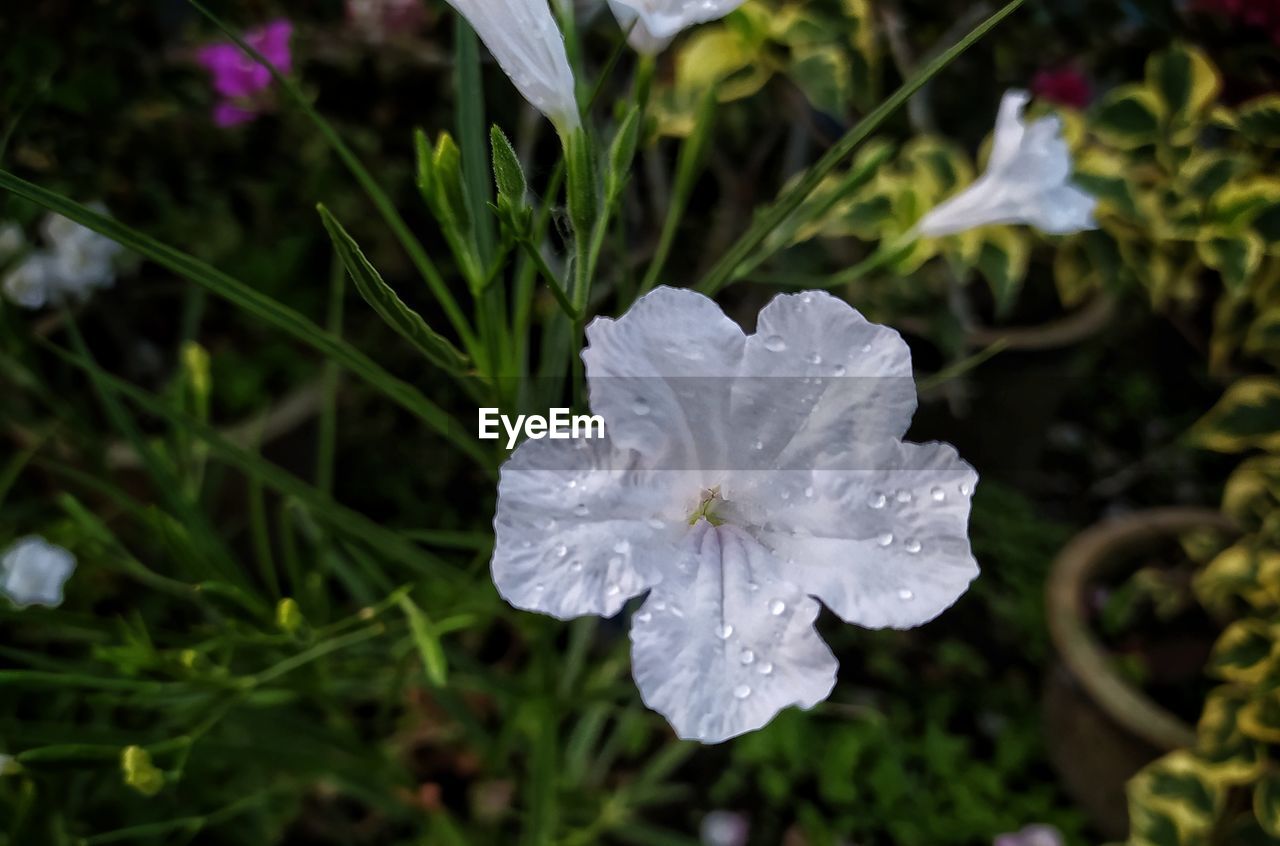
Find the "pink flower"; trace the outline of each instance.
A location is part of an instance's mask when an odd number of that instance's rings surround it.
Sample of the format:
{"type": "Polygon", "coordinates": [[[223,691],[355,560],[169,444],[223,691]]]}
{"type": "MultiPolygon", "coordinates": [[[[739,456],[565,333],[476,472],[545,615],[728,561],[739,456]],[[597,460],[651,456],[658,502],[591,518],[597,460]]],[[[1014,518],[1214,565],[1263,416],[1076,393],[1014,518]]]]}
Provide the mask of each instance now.
{"type": "Polygon", "coordinates": [[[1036,97],[1053,103],[1077,109],[1084,109],[1093,98],[1092,86],[1087,76],[1077,67],[1070,64],[1053,69],[1042,69],[1035,75],[1031,84],[1031,90],[1036,97]]]}
{"type": "MultiPolygon", "coordinates": [[[[211,74],[213,90],[222,98],[214,107],[213,117],[216,124],[224,127],[238,125],[252,120],[259,114],[261,95],[271,86],[272,78],[270,71],[230,41],[206,46],[196,52],[197,61],[211,74]]],[[[245,33],[244,39],[282,74],[288,74],[292,68],[290,42],[293,26],[288,19],[277,19],[245,33]]]]}

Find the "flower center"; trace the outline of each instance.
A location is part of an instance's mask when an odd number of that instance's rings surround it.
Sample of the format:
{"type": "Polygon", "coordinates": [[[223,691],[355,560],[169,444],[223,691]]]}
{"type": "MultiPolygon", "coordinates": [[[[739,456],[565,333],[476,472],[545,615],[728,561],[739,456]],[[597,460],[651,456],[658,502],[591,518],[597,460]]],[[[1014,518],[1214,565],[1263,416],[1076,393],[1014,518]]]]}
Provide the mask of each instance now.
{"type": "Polygon", "coordinates": [[[715,487],[702,491],[698,506],[689,517],[688,524],[693,526],[701,519],[705,519],[713,525],[718,526],[725,522],[715,514],[716,505],[724,501],[721,496],[719,485],[715,487]]]}

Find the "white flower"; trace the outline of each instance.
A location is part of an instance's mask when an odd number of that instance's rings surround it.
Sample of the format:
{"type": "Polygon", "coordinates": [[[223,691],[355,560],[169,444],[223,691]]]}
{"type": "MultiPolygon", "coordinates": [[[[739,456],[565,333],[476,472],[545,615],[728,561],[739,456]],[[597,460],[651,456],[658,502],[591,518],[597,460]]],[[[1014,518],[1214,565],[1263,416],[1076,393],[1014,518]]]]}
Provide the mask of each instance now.
{"type": "MultiPolygon", "coordinates": [[[[47,246],[32,252],[10,270],[0,282],[0,288],[10,300],[25,308],[34,309],[65,301],[86,299],[93,290],[110,287],[115,281],[115,259],[122,249],[119,244],[62,216],[50,213],[42,222],[41,231],[47,246]]],[[[92,203],[89,207],[104,215],[108,210],[100,203],[92,203]]]]}
{"type": "Polygon", "coordinates": [[[63,586],[75,568],[75,558],[70,552],[37,536],[29,536],[16,541],[0,559],[0,592],[18,606],[39,605],[54,607],[62,603],[63,586]]]}
{"type": "Polygon", "coordinates": [[[25,248],[27,243],[21,226],[12,222],[0,224],[0,264],[15,256],[25,248]]]}
{"type": "Polygon", "coordinates": [[[704,816],[700,825],[699,834],[702,846],[746,846],[750,829],[749,820],[745,814],[722,810],[712,810],[704,816]]]}
{"type": "Polygon", "coordinates": [[[569,132],[580,126],[573,73],[568,60],[563,38],[546,0],[447,0],[470,24],[523,96],[553,122],[561,132],[569,132]]]}
{"type": "Polygon", "coordinates": [[[969,502],[977,477],[949,445],[902,442],[917,401],[908,348],[895,331],[869,322],[848,305],[821,291],[778,296],[759,314],[756,334],[748,336],[708,298],[687,290],[657,288],[618,320],[599,318],[587,328],[586,364],[592,410],[605,419],[607,437],[588,440],[529,440],[517,449],[501,471],[492,573],[501,596],[518,607],[566,619],[587,614],[611,616],[630,598],[649,591],[631,627],[633,673],[645,703],[666,716],[681,737],[714,743],[763,726],[784,706],[810,707],[828,697],[838,663],[813,627],[821,601],[845,621],[872,628],[916,626],[933,618],[958,599],[978,572],[966,537],[969,502]]]}
{"type": "Polygon", "coordinates": [[[1062,137],[1060,119],[1055,116],[1044,117],[1028,125],[1023,122],[1022,113],[1031,96],[1025,91],[1008,91],[1001,102],[990,157],[985,173],[965,190],[930,211],[916,226],[920,234],[931,237],[947,235],[989,224],[1019,223],[1033,226],[1048,234],[1066,234],[1097,227],[1093,215],[1096,199],[1070,182],[1072,167],[1068,145],[1062,137]]]}
{"type": "Polygon", "coordinates": [[[610,7],[623,30],[630,28],[629,43],[639,52],[652,55],[661,51],[679,32],[696,24],[712,21],[723,17],[742,5],[745,0],[609,0],[610,7]]]}

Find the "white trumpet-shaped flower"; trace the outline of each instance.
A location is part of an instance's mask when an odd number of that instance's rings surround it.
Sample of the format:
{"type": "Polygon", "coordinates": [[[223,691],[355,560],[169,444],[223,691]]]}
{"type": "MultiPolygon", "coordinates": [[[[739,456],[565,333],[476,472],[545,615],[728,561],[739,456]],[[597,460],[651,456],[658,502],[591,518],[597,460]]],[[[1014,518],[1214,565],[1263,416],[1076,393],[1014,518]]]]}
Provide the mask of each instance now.
{"type": "Polygon", "coordinates": [[[53,544],[38,536],[29,536],[16,541],[0,559],[0,592],[18,606],[40,605],[54,607],[62,603],[63,587],[75,568],[75,558],[69,551],[53,544]]]}
{"type": "Polygon", "coordinates": [[[1006,93],[1000,105],[992,147],[986,171],[972,184],[925,215],[917,225],[919,234],[931,237],[947,235],[990,224],[1028,224],[1048,234],[1064,234],[1096,228],[1094,213],[1097,199],[1070,182],[1072,163],[1068,146],[1061,133],[1061,122],[1057,116],[1047,116],[1026,125],[1021,115],[1031,96],[1023,91],[1014,90],[1006,93]]]}
{"type": "Polygon", "coordinates": [[[811,707],[830,695],[838,663],[814,629],[820,601],[845,621],[872,628],[917,626],[937,616],[960,596],[977,573],[966,526],[976,474],[947,444],[902,442],[917,401],[908,348],[895,331],[869,322],[847,304],[821,291],[779,296],[759,313],[756,334],[746,335],[711,299],[687,290],[659,288],[642,298],[621,319],[597,319],[587,329],[586,367],[592,410],[606,421],[605,438],[525,441],[504,465],[499,485],[492,575],[502,597],[515,606],[565,619],[587,614],[613,616],[629,598],[648,592],[631,625],[633,674],[645,703],[665,716],[681,737],[716,742],[762,727],[784,706],[811,707]]]}
{"type": "Polygon", "coordinates": [[[554,123],[561,132],[569,132],[581,126],[575,95],[575,83],[562,35],[556,23],[547,0],[447,0],[469,23],[523,96],[554,123]]]}
{"type": "MultiPolygon", "coordinates": [[[[0,282],[0,288],[11,301],[24,308],[35,309],[69,300],[84,300],[93,290],[111,287],[116,279],[115,259],[122,249],[119,244],[61,215],[48,214],[40,226],[46,247],[32,251],[7,272],[0,282]]],[[[92,203],[89,207],[104,215],[107,209],[100,203],[92,203]]]]}
{"type": "Polygon", "coordinates": [[[627,41],[638,52],[653,55],[663,50],[679,32],[694,25],[722,18],[742,5],[745,0],[609,0],[609,5],[622,28],[631,30],[627,41]]]}

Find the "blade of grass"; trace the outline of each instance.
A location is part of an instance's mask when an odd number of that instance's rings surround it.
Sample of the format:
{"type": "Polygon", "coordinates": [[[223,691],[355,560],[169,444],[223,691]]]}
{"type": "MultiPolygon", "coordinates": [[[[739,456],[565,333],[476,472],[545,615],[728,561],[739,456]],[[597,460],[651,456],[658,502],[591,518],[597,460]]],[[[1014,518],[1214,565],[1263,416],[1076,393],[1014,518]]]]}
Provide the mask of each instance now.
{"type": "Polygon", "coordinates": [[[464,376],[470,364],[466,355],[428,325],[422,317],[401,300],[367,259],[355,241],[323,204],[317,204],[317,210],[336,251],[360,294],[385,322],[414,345],[427,359],[452,375],[464,376]]]}
{"type": "Polygon", "coordinates": [[[211,427],[173,409],[152,395],[100,370],[94,363],[81,356],[49,344],[48,348],[75,366],[85,370],[110,392],[118,394],[143,409],[187,430],[208,444],[212,453],[247,475],[254,476],[279,493],[297,500],[329,524],[353,538],[363,541],[386,556],[429,578],[447,581],[452,571],[440,560],[416,547],[394,532],[382,527],[360,514],[332,501],[302,480],[250,451],[234,445],[211,427]]]}
{"type": "Polygon", "coordinates": [[[933,77],[1023,4],[1024,0],[1014,0],[985,20],[952,47],[938,55],[834,144],[795,184],[759,213],[751,226],[726,252],[697,285],[695,289],[712,296],[734,279],[740,265],[763,244],[770,234],[784,224],[786,220],[817,187],[825,177],[933,77]]]}
{"type": "MultiPolygon", "coordinates": [[[[340,385],[340,371],[334,361],[328,360],[323,364],[322,379],[322,399],[317,440],[316,487],[327,496],[331,496],[333,487],[337,431],[337,396],[340,385]]],[[[327,314],[327,331],[337,338],[341,338],[343,330],[345,287],[346,274],[340,258],[336,254],[332,263],[327,314]]]]}
{"type": "Polygon", "coordinates": [[[111,239],[224,298],[233,304],[312,347],[337,362],[397,402],[473,459],[491,476],[497,475],[490,456],[465,434],[464,428],[412,386],[392,375],[359,350],[324,330],[300,313],[197,259],[162,243],[114,219],[97,213],[80,204],[0,169],[0,187],[59,214],[111,239]]]}
{"type": "Polygon", "coordinates": [[[267,69],[275,82],[313,123],[360,184],[404,248],[430,288],[464,345],[474,356],[476,340],[471,328],[440,273],[389,198],[332,126],[314,109],[297,83],[282,74],[267,58],[197,0],[186,1],[219,29],[253,60],[267,69]]]}

